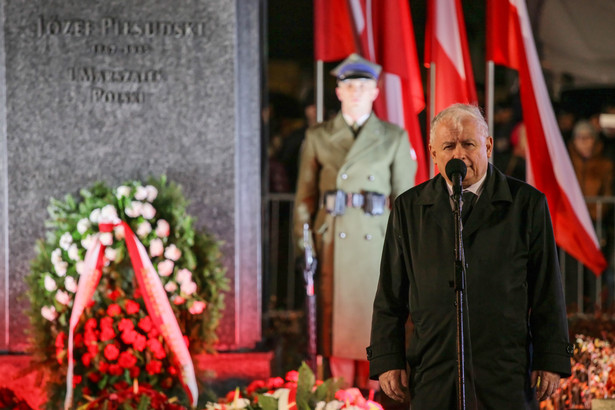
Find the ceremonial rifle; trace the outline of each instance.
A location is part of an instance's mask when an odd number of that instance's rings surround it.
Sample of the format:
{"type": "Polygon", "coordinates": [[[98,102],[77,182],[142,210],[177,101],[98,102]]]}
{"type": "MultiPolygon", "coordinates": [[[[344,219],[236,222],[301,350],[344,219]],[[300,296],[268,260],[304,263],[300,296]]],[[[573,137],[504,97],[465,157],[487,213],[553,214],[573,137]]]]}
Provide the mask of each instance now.
{"type": "Polygon", "coordinates": [[[307,349],[308,363],[316,375],[317,369],[317,342],[316,301],[314,281],[314,277],[317,265],[317,261],[314,255],[311,243],[311,233],[307,222],[303,227],[304,259],[304,278],[306,285],[307,320],[308,336],[308,344],[307,349]]]}

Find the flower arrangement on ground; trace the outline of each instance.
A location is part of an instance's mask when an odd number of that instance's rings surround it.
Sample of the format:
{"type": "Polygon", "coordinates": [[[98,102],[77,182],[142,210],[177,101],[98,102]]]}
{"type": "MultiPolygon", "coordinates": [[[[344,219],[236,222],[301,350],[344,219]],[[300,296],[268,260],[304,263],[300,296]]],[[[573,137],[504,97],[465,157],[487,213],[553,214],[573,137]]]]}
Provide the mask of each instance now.
{"type": "Polygon", "coordinates": [[[267,380],[255,380],[242,390],[238,388],[230,392],[216,403],[207,403],[206,410],[235,410],[244,409],[253,410],[257,409],[266,410],[336,410],[340,409],[357,410],[383,410],[382,406],[371,398],[365,399],[358,388],[340,389],[341,384],[338,380],[331,378],[324,381],[316,380],[313,372],[307,364],[303,363],[298,371],[291,371],[287,373],[285,379],[278,377],[271,378],[267,380]]]}
{"type": "Polygon", "coordinates": [[[191,353],[212,352],[217,338],[215,333],[223,307],[223,293],[228,287],[220,251],[220,243],[209,234],[194,231],[194,219],[186,213],[187,202],[178,185],[168,182],[164,176],[145,184],[132,180],[112,190],[100,182],[80,192],[79,201],[69,195],[62,200],[52,199],[50,203],[47,238],[37,242],[37,254],[31,263],[31,271],[28,276],[30,307],[29,311],[31,348],[34,363],[48,370],[48,408],[57,409],[64,399],[66,388],[69,323],[81,276],[88,268],[85,258],[88,250],[97,244],[102,244],[96,270],[102,274],[74,329],[73,340],[74,373],[72,377],[75,407],[97,408],[101,398],[108,396],[115,400],[127,391],[133,391],[125,397],[138,404],[140,396],[149,403],[162,393],[167,404],[188,402],[180,380],[182,371],[151,314],[143,288],[135,278],[131,250],[127,244],[127,230],[142,244],[143,256],[155,269],[168,299],[172,313],[191,353]]]}

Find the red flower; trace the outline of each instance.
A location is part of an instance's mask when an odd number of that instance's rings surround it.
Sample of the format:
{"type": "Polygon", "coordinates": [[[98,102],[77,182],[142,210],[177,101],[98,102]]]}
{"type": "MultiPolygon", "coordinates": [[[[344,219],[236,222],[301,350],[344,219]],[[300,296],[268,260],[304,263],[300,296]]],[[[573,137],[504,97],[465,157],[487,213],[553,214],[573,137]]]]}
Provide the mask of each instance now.
{"type": "Polygon", "coordinates": [[[134,378],[138,378],[138,377],[140,373],[140,367],[136,366],[133,366],[129,371],[130,377],[134,379],[134,378]]]}
{"type": "Polygon", "coordinates": [[[119,305],[114,303],[115,304],[110,304],[107,309],[107,313],[110,317],[114,317],[118,316],[122,313],[119,305]]]}
{"type": "Polygon", "coordinates": [[[137,359],[131,352],[127,351],[121,353],[118,360],[118,364],[122,367],[127,369],[132,367],[136,365],[137,361],[137,359]]]}
{"type": "Polygon", "coordinates": [[[145,332],[149,332],[152,328],[152,322],[150,317],[148,316],[146,316],[140,320],[137,326],[145,332]]]}
{"type": "Polygon", "coordinates": [[[87,352],[83,354],[81,358],[82,363],[87,367],[89,367],[91,363],[91,361],[93,357],[89,352],[87,352]]]}
{"type": "Polygon", "coordinates": [[[137,332],[131,329],[129,329],[122,332],[121,337],[122,341],[126,344],[130,344],[134,343],[135,339],[138,334],[137,332]]]}
{"type": "Polygon", "coordinates": [[[101,330],[105,328],[111,328],[113,325],[113,318],[112,318],[108,316],[104,316],[100,321],[100,326],[101,330]]]}
{"type": "Polygon", "coordinates": [[[109,363],[102,361],[99,363],[98,369],[100,372],[100,373],[104,374],[108,372],[109,363]]]}
{"type": "Polygon", "coordinates": [[[177,368],[174,366],[169,366],[167,370],[167,372],[171,375],[176,375],[178,372],[177,368]]]}
{"type": "Polygon", "coordinates": [[[286,378],[287,381],[296,383],[298,380],[298,371],[294,370],[287,372],[285,379],[286,378]]]}
{"type": "Polygon", "coordinates": [[[83,342],[84,338],[83,339],[83,334],[79,333],[74,336],[74,345],[76,348],[80,348],[83,346],[83,342]]]}
{"type": "Polygon", "coordinates": [[[55,347],[58,348],[63,349],[65,345],[65,343],[64,342],[66,338],[66,334],[62,331],[58,333],[55,342],[55,347]]]}
{"type": "Polygon", "coordinates": [[[110,344],[105,347],[104,352],[104,357],[108,360],[112,361],[117,359],[119,355],[119,351],[118,347],[113,344],[110,344]]]}
{"type": "Polygon", "coordinates": [[[89,372],[87,376],[89,380],[93,382],[94,383],[98,383],[102,378],[101,374],[97,372],[89,372]]]}
{"type": "Polygon", "coordinates": [[[115,302],[120,295],[120,292],[116,289],[108,294],[109,299],[110,299],[115,302]]]}
{"type": "Polygon", "coordinates": [[[120,323],[118,325],[118,330],[123,331],[129,330],[133,330],[134,328],[134,324],[131,319],[126,318],[122,318],[120,321],[120,323]]]}
{"type": "Polygon", "coordinates": [[[98,346],[96,342],[95,342],[92,344],[87,346],[87,349],[89,353],[93,356],[95,356],[98,352],[98,346]]]}
{"type": "Polygon", "coordinates": [[[140,308],[140,307],[139,303],[129,299],[128,298],[125,302],[125,306],[124,307],[127,314],[135,314],[139,312],[140,308]]]}
{"type": "Polygon", "coordinates": [[[95,330],[97,326],[97,322],[95,318],[89,318],[86,322],[84,328],[85,326],[85,330],[95,330]]]}
{"type": "Polygon", "coordinates": [[[160,372],[162,368],[162,363],[157,360],[153,360],[148,363],[147,363],[145,368],[148,374],[153,375],[160,373],[160,372]]]}
{"type": "Polygon", "coordinates": [[[158,339],[150,339],[147,341],[147,345],[154,355],[155,359],[162,359],[166,357],[166,354],[163,347],[161,343],[158,339]]]}
{"type": "Polygon", "coordinates": [[[80,375],[74,375],[73,378],[73,388],[74,388],[79,384],[80,384],[82,380],[82,376],[80,375]]]}
{"type": "Polygon", "coordinates": [[[112,327],[103,327],[101,331],[100,336],[100,340],[103,341],[111,340],[111,339],[115,338],[116,334],[112,327]]]}
{"type": "Polygon", "coordinates": [[[272,378],[269,378],[267,382],[267,387],[270,388],[276,389],[282,387],[284,384],[284,380],[280,377],[276,377],[272,378]]]}
{"type": "Polygon", "coordinates": [[[135,339],[133,343],[133,348],[138,351],[141,352],[145,349],[147,340],[145,336],[142,335],[137,333],[135,337],[135,339]]]}
{"type": "Polygon", "coordinates": [[[148,333],[147,331],[148,337],[149,338],[157,338],[160,334],[160,333],[156,327],[152,326],[151,330],[148,333]]]}
{"type": "Polygon", "coordinates": [[[228,392],[225,397],[226,402],[229,403],[235,400],[235,398],[242,398],[241,392],[237,390],[232,390],[228,392]]]}
{"type": "Polygon", "coordinates": [[[91,395],[91,390],[86,386],[82,388],[82,394],[85,395],[91,395]]]}
{"type": "Polygon", "coordinates": [[[108,369],[108,373],[113,376],[120,376],[123,372],[122,368],[117,364],[110,364],[108,369]]]}
{"type": "Polygon", "coordinates": [[[265,388],[265,382],[262,380],[255,380],[249,384],[246,389],[247,394],[251,394],[258,390],[265,388]]]}

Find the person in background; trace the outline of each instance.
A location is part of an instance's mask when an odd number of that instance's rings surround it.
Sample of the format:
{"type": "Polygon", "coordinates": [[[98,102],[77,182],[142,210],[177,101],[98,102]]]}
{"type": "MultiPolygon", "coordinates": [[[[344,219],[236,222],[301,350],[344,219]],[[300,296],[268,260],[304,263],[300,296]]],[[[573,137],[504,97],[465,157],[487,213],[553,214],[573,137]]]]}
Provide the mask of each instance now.
{"type": "Polygon", "coordinates": [[[331,120],[315,125],[307,130],[301,152],[294,213],[295,232],[299,247],[302,248],[302,233],[304,224],[310,224],[318,260],[317,284],[319,351],[327,360],[330,374],[335,377],[343,377],[347,384],[363,388],[370,388],[365,349],[369,342],[371,305],[375,292],[386,224],[393,199],[413,185],[417,165],[411,156],[411,148],[406,131],[393,124],[380,120],[372,111],[372,106],[379,93],[377,82],[382,68],[353,53],[331,72],[337,79],[336,95],[341,103],[341,111],[331,120]]]}
{"type": "Polygon", "coordinates": [[[463,196],[462,215],[470,209],[462,230],[466,267],[464,322],[466,409],[538,409],[538,402],[549,397],[558,389],[560,377],[570,376],[573,345],[569,343],[567,319],[553,230],[545,195],[524,182],[506,176],[488,161],[493,149],[493,140],[480,110],[473,105],[455,104],[441,111],[431,122],[429,148],[431,156],[441,173],[430,180],[407,191],[395,200],[387,228],[378,287],[374,302],[371,342],[368,352],[371,378],[379,379],[383,393],[401,402],[410,398],[412,409],[457,409],[457,370],[456,293],[451,284],[455,273],[455,238],[451,180],[443,172],[451,159],[463,160],[468,169],[462,182],[463,196]],[[409,317],[414,328],[407,348],[405,326],[409,317]]]}

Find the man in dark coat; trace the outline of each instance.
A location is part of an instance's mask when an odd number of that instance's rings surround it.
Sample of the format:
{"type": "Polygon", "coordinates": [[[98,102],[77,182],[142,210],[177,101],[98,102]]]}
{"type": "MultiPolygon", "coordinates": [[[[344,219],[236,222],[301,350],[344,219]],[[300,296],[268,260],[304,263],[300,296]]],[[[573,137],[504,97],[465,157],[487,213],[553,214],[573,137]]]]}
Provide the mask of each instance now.
{"type": "MultiPolygon", "coordinates": [[[[567,321],[552,226],[545,196],[529,185],[506,176],[487,162],[492,153],[493,141],[480,110],[476,106],[456,104],[442,111],[432,122],[429,149],[435,163],[442,172],[450,159],[461,159],[467,166],[467,173],[462,183],[463,189],[478,195],[462,232],[467,268],[465,295],[465,330],[466,405],[468,409],[513,409],[538,408],[537,402],[551,396],[557,388],[561,376],[568,377],[573,346],[568,343],[567,321]]],[[[442,173],[428,181],[407,191],[396,199],[387,227],[379,283],[374,305],[370,346],[367,350],[370,363],[370,377],[379,380],[382,390],[391,398],[401,401],[410,398],[413,410],[455,408],[457,401],[457,348],[455,292],[451,285],[454,272],[455,252],[452,182],[442,173]],[[409,315],[414,326],[406,349],[405,324],[409,315]]]]}

